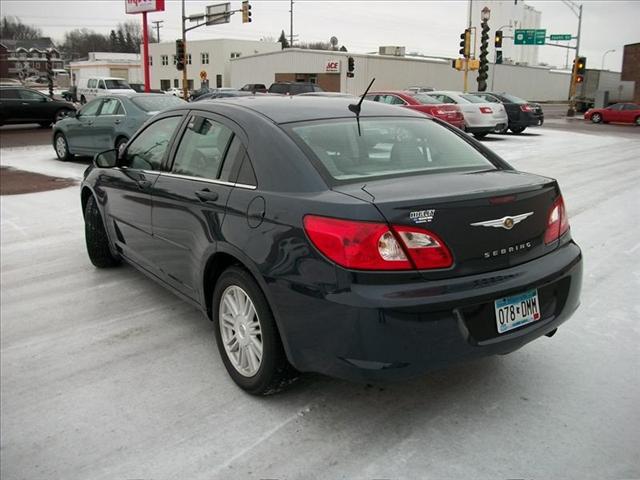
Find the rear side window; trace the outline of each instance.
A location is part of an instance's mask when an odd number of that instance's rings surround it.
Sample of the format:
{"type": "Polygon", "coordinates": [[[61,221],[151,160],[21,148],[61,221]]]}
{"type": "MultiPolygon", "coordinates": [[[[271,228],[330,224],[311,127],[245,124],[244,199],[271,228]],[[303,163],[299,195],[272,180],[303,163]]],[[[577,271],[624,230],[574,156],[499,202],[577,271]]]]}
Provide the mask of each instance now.
{"type": "Polygon", "coordinates": [[[185,101],[173,95],[152,95],[144,94],[146,95],[132,97],[131,100],[134,104],[146,112],[156,112],[183,104],[185,101]]]}
{"type": "Polygon", "coordinates": [[[47,98],[43,94],[29,90],[24,89],[19,91],[20,98],[24,100],[39,101],[43,101],[47,98]]]}
{"type": "Polygon", "coordinates": [[[19,99],[18,90],[14,89],[0,89],[0,98],[5,99],[19,99]]]}
{"type": "Polygon", "coordinates": [[[178,116],[160,119],[149,126],[128,145],[125,157],[122,165],[129,168],[148,170],[160,170],[164,156],[167,150],[170,141],[182,117],[178,116]]]}
{"type": "Polygon", "coordinates": [[[98,111],[99,110],[103,100],[101,99],[95,99],[87,104],[80,110],[80,114],[83,116],[93,116],[97,115],[98,111]]]}
{"type": "Polygon", "coordinates": [[[88,82],[88,88],[96,88],[97,82],[97,80],[95,79],[90,79],[88,82]]]}
{"type": "Polygon", "coordinates": [[[269,89],[270,92],[273,93],[286,94],[289,90],[289,85],[287,84],[272,84],[269,89]]]}
{"type": "Polygon", "coordinates": [[[640,106],[633,104],[625,104],[623,108],[623,110],[631,111],[640,109],[640,106]]]}
{"type": "Polygon", "coordinates": [[[102,107],[100,111],[100,115],[120,115],[124,114],[123,108],[119,100],[112,98],[108,98],[103,101],[102,107]]]}
{"type": "Polygon", "coordinates": [[[427,118],[366,118],[360,120],[362,135],[358,135],[356,119],[338,119],[330,121],[307,122],[289,127],[294,137],[302,141],[332,178],[338,181],[350,181],[387,176],[403,176],[452,170],[487,170],[496,168],[490,161],[471,145],[449,130],[427,118]]]}
{"type": "Polygon", "coordinates": [[[210,119],[196,116],[191,119],[182,138],[176,154],[172,171],[176,174],[209,179],[217,179],[220,168],[233,134],[229,128],[210,119]]]}

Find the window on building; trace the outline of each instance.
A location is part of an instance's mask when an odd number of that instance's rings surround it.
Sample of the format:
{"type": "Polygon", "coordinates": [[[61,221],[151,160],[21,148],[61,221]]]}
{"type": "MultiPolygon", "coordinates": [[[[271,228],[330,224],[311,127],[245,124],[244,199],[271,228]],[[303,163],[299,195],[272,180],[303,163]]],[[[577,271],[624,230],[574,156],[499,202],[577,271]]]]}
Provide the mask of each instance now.
{"type": "Polygon", "coordinates": [[[165,91],[170,89],[171,88],[171,84],[170,80],[166,79],[161,79],[160,82],[160,86],[161,90],[165,91]]]}
{"type": "Polygon", "coordinates": [[[204,64],[209,64],[209,53],[205,52],[202,52],[201,55],[201,63],[204,64]]]}
{"type": "Polygon", "coordinates": [[[192,79],[188,79],[187,83],[189,91],[194,89],[194,80],[192,79]]]}
{"type": "Polygon", "coordinates": [[[187,59],[187,64],[190,65],[192,64],[192,57],[190,53],[189,53],[186,55],[187,59]]]}
{"type": "Polygon", "coordinates": [[[216,88],[221,88],[222,86],[222,76],[221,74],[217,74],[216,77],[216,88]]]}
{"type": "Polygon", "coordinates": [[[173,65],[176,65],[177,63],[177,57],[176,55],[172,55],[172,59],[173,65]]]}
{"type": "Polygon", "coordinates": [[[161,62],[164,66],[168,65],[168,55],[162,55],[161,58],[161,62]]]}
{"type": "Polygon", "coordinates": [[[149,56],[149,65],[152,66],[153,66],[153,57],[151,56],[149,56]]]}
{"type": "Polygon", "coordinates": [[[175,88],[179,88],[179,79],[174,79],[174,86],[175,88]]]}
{"type": "Polygon", "coordinates": [[[232,59],[237,58],[241,56],[241,53],[239,52],[231,52],[230,57],[232,59]]]}

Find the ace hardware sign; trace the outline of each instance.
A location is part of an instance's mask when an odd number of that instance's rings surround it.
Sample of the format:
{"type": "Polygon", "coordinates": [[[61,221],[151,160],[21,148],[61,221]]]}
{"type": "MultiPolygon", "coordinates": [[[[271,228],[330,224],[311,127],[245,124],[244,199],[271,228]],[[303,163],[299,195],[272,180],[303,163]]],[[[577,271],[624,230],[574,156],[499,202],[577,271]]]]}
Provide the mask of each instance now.
{"type": "Polygon", "coordinates": [[[340,61],[335,60],[331,60],[326,63],[325,70],[326,73],[339,73],[340,71],[340,61]]]}
{"type": "Polygon", "coordinates": [[[165,0],[126,0],[126,14],[143,13],[161,11],[165,11],[165,0]]]}

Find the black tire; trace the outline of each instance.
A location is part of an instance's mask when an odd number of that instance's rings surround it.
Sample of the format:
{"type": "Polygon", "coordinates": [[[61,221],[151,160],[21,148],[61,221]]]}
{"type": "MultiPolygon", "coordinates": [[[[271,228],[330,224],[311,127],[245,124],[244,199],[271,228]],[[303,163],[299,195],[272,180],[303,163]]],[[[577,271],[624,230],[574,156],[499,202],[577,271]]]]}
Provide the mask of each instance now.
{"type": "Polygon", "coordinates": [[[596,112],[592,114],[591,119],[592,123],[597,124],[602,122],[602,116],[601,114],[596,112]]]}
{"type": "Polygon", "coordinates": [[[80,99],[80,104],[83,105],[87,103],[86,99],[84,95],[82,95],[80,99]]]}
{"type": "Polygon", "coordinates": [[[487,132],[485,133],[473,133],[473,136],[478,140],[480,140],[484,138],[489,133],[487,132]]]}
{"type": "Polygon", "coordinates": [[[246,270],[233,265],[223,272],[216,284],[213,292],[212,305],[212,316],[218,348],[223,362],[228,373],[238,386],[252,395],[270,395],[280,391],[297,379],[298,374],[289,363],[286,357],[273,315],[262,291],[251,275],[246,270]],[[260,365],[255,375],[248,377],[241,374],[234,366],[230,360],[223,343],[219,317],[220,305],[223,293],[231,286],[238,286],[248,295],[254,306],[260,326],[262,345],[262,357],[260,365]]]}
{"type": "Polygon", "coordinates": [[[116,141],[114,146],[118,153],[119,154],[121,149],[124,148],[124,147],[128,141],[128,138],[124,137],[119,137],[116,141]]]}
{"type": "Polygon", "coordinates": [[[68,143],[65,136],[62,132],[57,132],[54,137],[54,149],[59,160],[64,161],[68,161],[73,159],[73,154],[70,153],[68,147],[68,143]]]}
{"type": "Polygon", "coordinates": [[[513,127],[509,129],[515,134],[519,134],[523,132],[526,128],[527,127],[513,127]]]}
{"type": "Polygon", "coordinates": [[[639,116],[635,118],[635,124],[636,126],[640,126],[640,116],[639,116]]]}
{"type": "Polygon", "coordinates": [[[62,108],[55,113],[54,118],[54,123],[55,123],[65,118],[69,115],[72,110],[67,108],[62,108]]]}
{"type": "Polygon", "coordinates": [[[107,268],[114,267],[120,264],[121,260],[119,256],[114,256],[111,251],[109,246],[109,242],[101,214],[98,208],[94,197],[91,195],[88,200],[84,210],[85,230],[85,236],[88,255],[93,265],[99,268],[107,268]]]}

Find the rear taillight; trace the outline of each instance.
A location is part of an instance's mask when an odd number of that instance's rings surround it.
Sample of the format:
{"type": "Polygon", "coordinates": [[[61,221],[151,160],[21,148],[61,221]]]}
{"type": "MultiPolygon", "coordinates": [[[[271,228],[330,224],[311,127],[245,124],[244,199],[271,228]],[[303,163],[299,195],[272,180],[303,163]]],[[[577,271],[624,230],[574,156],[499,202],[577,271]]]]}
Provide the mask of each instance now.
{"type": "Polygon", "coordinates": [[[489,114],[493,113],[493,110],[489,107],[480,107],[480,112],[482,113],[489,114]]]}
{"type": "Polygon", "coordinates": [[[527,104],[524,104],[520,106],[520,109],[524,112],[530,112],[534,111],[534,108],[531,106],[527,104]]]}
{"type": "Polygon", "coordinates": [[[403,226],[392,226],[382,223],[355,221],[307,215],[304,219],[304,228],[311,241],[319,251],[332,261],[346,268],[362,270],[387,270],[434,269],[450,267],[453,262],[452,257],[444,242],[431,232],[418,228],[403,226]]]}
{"type": "Polygon", "coordinates": [[[548,215],[547,226],[544,237],[545,244],[551,243],[557,240],[565,233],[569,230],[569,222],[562,196],[559,196],[554,202],[548,215]]]}

